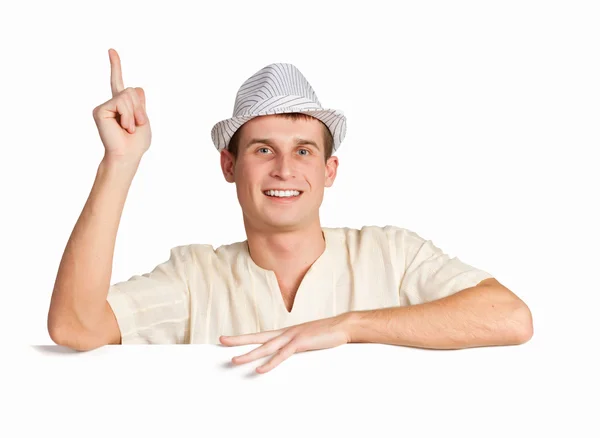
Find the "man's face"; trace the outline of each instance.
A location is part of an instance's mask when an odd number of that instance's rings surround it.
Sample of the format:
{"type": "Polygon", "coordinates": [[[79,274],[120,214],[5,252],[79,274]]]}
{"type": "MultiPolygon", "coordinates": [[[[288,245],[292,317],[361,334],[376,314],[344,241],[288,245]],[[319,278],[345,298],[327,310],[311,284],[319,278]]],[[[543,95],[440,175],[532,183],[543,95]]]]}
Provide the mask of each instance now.
{"type": "Polygon", "coordinates": [[[227,150],[221,151],[221,165],[227,182],[236,182],[236,191],[245,219],[254,229],[265,230],[289,231],[304,228],[319,220],[318,212],[323,199],[324,188],[332,185],[336,175],[338,159],[332,155],[325,164],[323,123],[315,119],[306,120],[300,119],[295,120],[269,115],[257,117],[247,122],[240,129],[237,162],[227,150]],[[264,193],[271,190],[297,190],[301,194],[291,197],[277,197],[264,193]]]}

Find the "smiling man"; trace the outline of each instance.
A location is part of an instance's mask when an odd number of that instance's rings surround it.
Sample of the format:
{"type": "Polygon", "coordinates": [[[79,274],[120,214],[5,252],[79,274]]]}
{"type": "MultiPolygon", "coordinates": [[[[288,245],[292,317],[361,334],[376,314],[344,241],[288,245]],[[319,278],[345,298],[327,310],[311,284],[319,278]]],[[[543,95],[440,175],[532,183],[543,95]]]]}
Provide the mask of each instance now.
{"type": "Polygon", "coordinates": [[[113,98],[94,111],[106,152],[91,194],[64,252],[53,293],[47,325],[53,341],[82,351],[108,344],[159,343],[220,343],[226,345],[262,344],[232,361],[239,364],[274,355],[256,371],[265,373],[296,352],[329,348],[352,342],[369,342],[441,349],[520,344],[530,339],[534,330],[529,306],[487,272],[448,256],[431,242],[412,231],[396,226],[365,226],[360,229],[322,227],[319,215],[325,189],[334,183],[339,161],[335,154],[346,134],[346,118],[340,110],[322,108],[312,87],[295,65],[280,63],[268,65],[247,79],[238,90],[232,117],[217,123],[211,132],[226,182],[235,184],[247,239],[215,248],[206,244],[188,244],[171,249],[170,258],[149,272],[109,286],[116,231],[128,188],[142,156],[150,144],[149,124],[145,110],[145,98],[142,89],[123,89],[119,55],[111,54],[113,98]]]}

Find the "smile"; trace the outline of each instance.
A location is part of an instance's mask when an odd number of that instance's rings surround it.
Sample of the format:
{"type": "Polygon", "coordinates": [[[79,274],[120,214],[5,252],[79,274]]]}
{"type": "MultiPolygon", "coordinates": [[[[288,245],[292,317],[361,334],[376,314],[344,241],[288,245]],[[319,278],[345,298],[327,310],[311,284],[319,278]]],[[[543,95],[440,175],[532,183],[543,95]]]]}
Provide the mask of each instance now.
{"type": "Polygon", "coordinates": [[[302,193],[302,191],[294,190],[267,190],[263,192],[266,196],[270,197],[281,198],[292,198],[299,197],[302,193]]]}

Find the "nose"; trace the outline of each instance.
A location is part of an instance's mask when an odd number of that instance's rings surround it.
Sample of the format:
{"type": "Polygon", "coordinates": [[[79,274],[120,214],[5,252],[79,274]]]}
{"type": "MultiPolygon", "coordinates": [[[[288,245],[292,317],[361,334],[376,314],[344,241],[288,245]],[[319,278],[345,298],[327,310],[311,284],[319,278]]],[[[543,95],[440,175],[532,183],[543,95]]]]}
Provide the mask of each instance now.
{"type": "Polygon", "coordinates": [[[280,154],[274,161],[274,164],[271,172],[271,176],[286,179],[292,178],[294,174],[293,163],[292,158],[284,154],[280,154]]]}

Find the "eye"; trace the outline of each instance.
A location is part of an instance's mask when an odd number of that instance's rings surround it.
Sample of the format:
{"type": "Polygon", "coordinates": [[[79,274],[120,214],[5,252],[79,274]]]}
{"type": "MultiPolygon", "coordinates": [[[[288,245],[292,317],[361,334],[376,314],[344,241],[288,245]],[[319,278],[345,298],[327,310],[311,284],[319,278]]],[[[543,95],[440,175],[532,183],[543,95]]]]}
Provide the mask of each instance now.
{"type": "Polygon", "coordinates": [[[258,151],[265,150],[267,150],[268,152],[269,149],[265,147],[262,147],[258,149],[258,151]]]}
{"type": "Polygon", "coordinates": [[[300,151],[306,151],[308,154],[304,154],[304,155],[308,155],[310,152],[308,149],[300,149],[300,151]]]}

